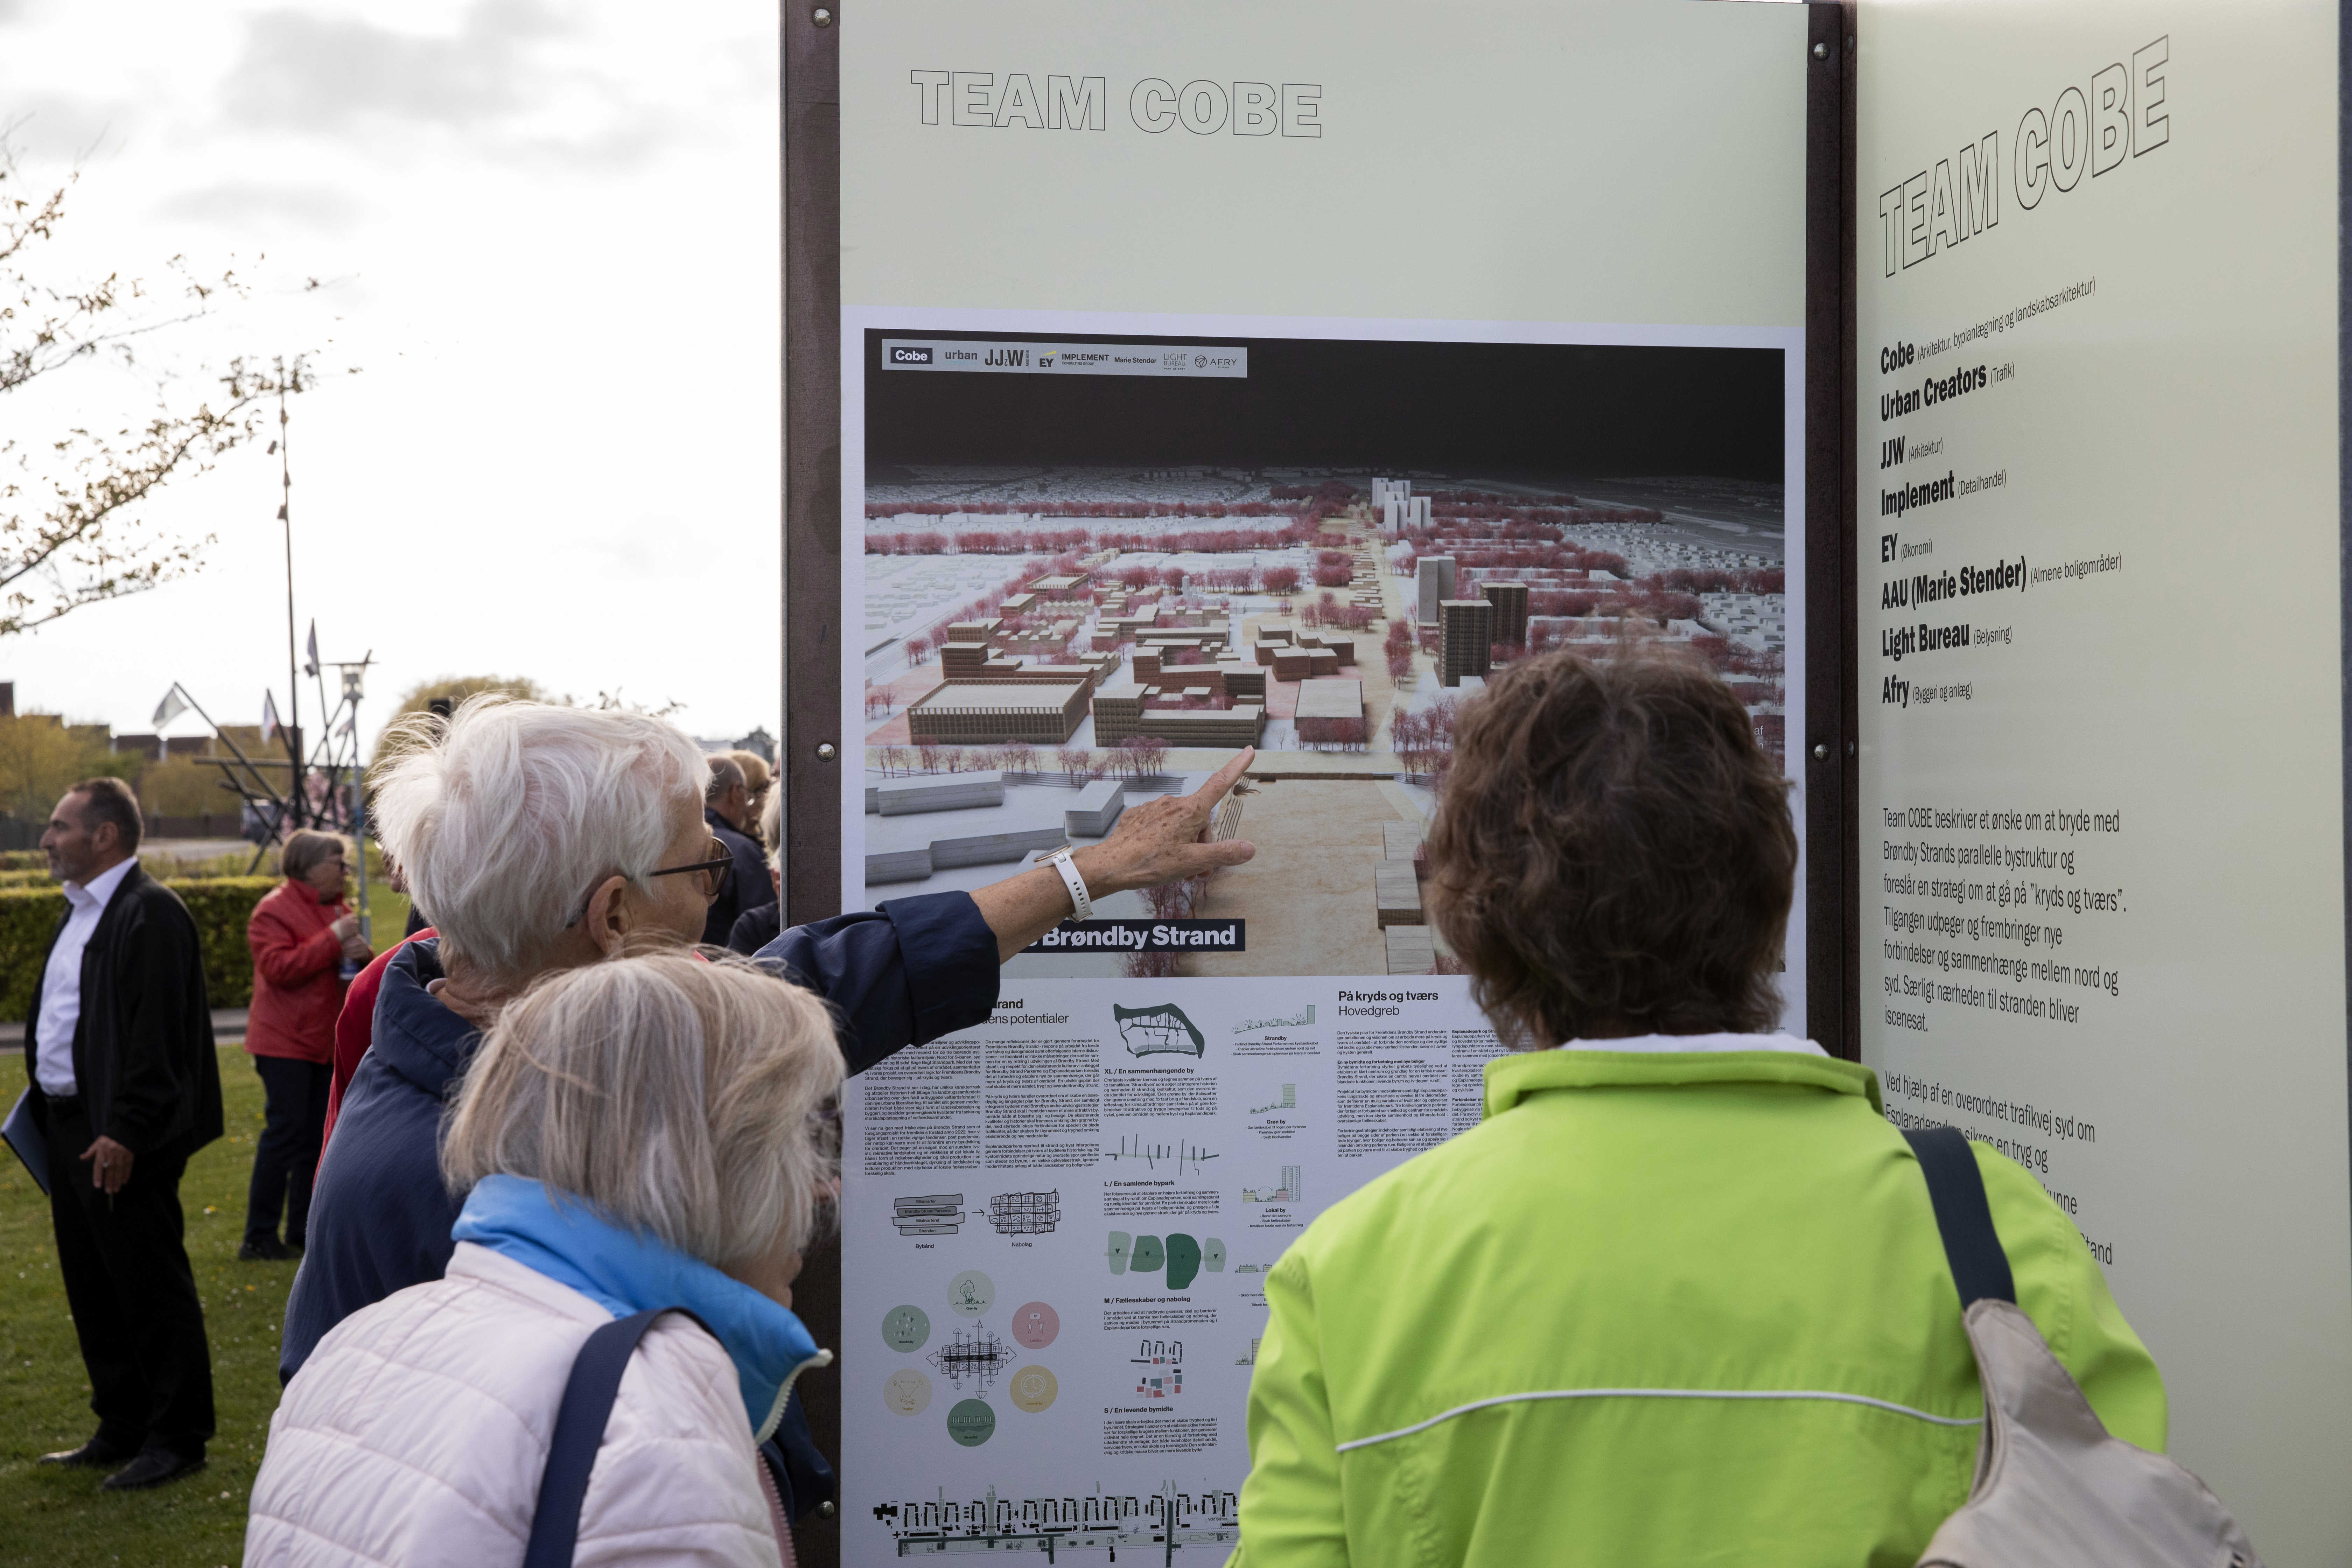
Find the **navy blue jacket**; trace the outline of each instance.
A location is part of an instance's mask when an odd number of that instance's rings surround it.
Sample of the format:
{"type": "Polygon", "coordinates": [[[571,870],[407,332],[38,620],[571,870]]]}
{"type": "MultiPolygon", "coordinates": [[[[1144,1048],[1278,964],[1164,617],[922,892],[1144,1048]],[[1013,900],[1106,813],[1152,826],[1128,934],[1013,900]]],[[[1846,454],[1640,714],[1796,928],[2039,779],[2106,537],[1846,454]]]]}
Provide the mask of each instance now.
{"type": "MultiPolygon", "coordinates": [[[[425,987],[441,974],[436,940],[409,943],[384,971],[370,1048],[350,1083],[315,1185],[306,1255],[288,1303],[280,1353],[280,1380],[291,1380],[321,1338],[345,1317],[411,1285],[440,1279],[455,1247],[450,1234],[463,1200],[446,1191],[439,1174],[437,1142],[444,1102],[479,1043],[473,1026],[429,995],[425,987]]],[[[968,893],[952,892],[891,900],[879,908],[786,930],[757,956],[778,963],[835,1006],[841,1018],[841,1044],[854,1074],[902,1048],[984,1022],[996,1001],[1000,970],[996,939],[968,893]]]]}
{"type": "Polygon", "coordinates": [[[754,840],[728,823],[715,810],[706,807],[705,822],[714,835],[726,847],[734,864],[716,900],[710,903],[702,941],[709,945],[724,946],[729,942],[736,922],[744,912],[779,901],[776,888],[764,853],[754,840]]]}

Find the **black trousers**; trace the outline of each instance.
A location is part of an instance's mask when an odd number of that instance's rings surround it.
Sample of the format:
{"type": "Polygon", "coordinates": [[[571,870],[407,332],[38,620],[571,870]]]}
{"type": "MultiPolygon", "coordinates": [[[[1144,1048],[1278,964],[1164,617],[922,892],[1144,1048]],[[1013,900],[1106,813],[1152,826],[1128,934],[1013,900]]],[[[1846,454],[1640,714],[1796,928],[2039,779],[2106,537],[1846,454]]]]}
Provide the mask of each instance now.
{"type": "Polygon", "coordinates": [[[256,1055],[251,1058],[266,1089],[265,1127],[257,1145],[250,1183],[245,1237],[248,1242],[277,1238],[281,1208],[286,1219],[285,1242],[299,1247],[305,1245],[314,1175],[320,1159],[331,1073],[331,1064],[256,1055]]]}
{"type": "Polygon", "coordinates": [[[178,1187],[188,1157],[184,1150],[136,1151],[131,1178],[111,1197],[93,1185],[92,1164],[77,1157],[96,1140],[87,1114],[78,1102],[49,1103],[46,1115],[52,1215],[62,1275],[102,1436],[125,1447],[148,1442],[184,1455],[201,1455],[215,1426],[208,1347],[199,1296],[185,1247],[178,1187]]]}

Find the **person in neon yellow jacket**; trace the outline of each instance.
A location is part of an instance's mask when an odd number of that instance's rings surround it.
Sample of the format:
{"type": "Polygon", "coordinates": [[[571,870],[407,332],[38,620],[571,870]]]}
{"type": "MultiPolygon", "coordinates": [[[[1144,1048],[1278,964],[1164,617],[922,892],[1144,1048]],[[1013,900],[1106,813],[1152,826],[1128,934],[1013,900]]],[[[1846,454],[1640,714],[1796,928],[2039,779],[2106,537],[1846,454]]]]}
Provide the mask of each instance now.
{"type": "MultiPolygon", "coordinates": [[[[1266,1276],[1270,1319],[1251,1387],[1238,1565],[1264,1568],[1379,1564],[1911,1564],[1972,1484],[1983,1401],[1925,1182],[1869,1071],[1771,1028],[1781,1011],[1774,984],[1797,861],[1784,782],[1729,689],[1696,663],[1651,655],[1597,664],[1559,654],[1517,665],[1465,711],[1430,854],[1436,920],[1513,1053],[1487,1066],[1482,1125],[1370,1184],[1316,1220],[1266,1276]]],[[[2074,1226],[2026,1170],[1979,1142],[1975,1151],[2022,1306],[2115,1435],[2160,1451],[2168,1420],[2163,1382],[2074,1226]]]]}

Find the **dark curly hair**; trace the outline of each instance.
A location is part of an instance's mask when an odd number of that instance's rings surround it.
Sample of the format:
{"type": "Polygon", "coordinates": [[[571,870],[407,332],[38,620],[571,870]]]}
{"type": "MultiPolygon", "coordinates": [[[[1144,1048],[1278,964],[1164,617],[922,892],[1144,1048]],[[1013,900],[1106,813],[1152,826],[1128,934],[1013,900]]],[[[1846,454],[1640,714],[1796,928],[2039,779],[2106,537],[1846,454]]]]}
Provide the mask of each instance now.
{"type": "Polygon", "coordinates": [[[1429,844],[1434,923],[1472,974],[1475,997],[1507,1042],[1522,1048],[1615,1036],[1766,1031],[1781,1015],[1775,980],[1792,896],[1797,848],[1785,778],[1756,742],[1748,714],[1723,682],[1696,658],[1639,650],[1600,663],[1560,652],[1514,664],[1461,714],[1451,771],[1429,844]]]}

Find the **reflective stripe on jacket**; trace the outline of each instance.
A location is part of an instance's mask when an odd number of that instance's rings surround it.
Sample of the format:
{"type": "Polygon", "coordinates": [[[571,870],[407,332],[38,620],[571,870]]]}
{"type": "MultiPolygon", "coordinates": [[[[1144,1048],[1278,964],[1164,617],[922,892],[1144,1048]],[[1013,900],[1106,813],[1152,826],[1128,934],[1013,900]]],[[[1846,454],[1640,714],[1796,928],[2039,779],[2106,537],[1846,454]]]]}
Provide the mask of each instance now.
{"type": "MultiPolygon", "coordinates": [[[[1578,1049],[1514,1055],[1488,1065],[1484,1123],[1368,1185],[1319,1217],[1266,1276],[1269,1321],[1251,1389],[1239,1565],[1508,1564],[1557,1562],[1698,1564],[1909,1564],[1970,1489],[1982,1397],[1924,1183],[1866,1068],[1821,1058],[1765,1050],[1654,1055],[1578,1049]]],[[[2168,1419],[2161,1380],[2074,1226],[2024,1169],[1980,1144],[1976,1152],[2023,1306],[2116,1435],[2160,1450],[2168,1419]]]]}

